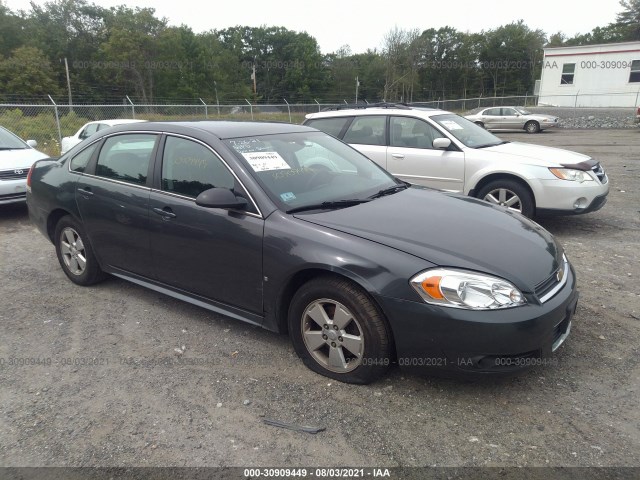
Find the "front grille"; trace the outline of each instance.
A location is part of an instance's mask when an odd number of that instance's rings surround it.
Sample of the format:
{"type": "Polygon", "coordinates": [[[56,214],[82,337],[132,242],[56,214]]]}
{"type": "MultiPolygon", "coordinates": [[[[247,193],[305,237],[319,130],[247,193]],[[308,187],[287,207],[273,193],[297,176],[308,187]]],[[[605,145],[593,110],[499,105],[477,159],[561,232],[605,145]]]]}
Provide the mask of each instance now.
{"type": "Polygon", "coordinates": [[[542,297],[549,292],[559,283],[557,275],[559,269],[554,271],[552,275],[542,282],[535,288],[535,292],[538,297],[542,297]]]}
{"type": "Polygon", "coordinates": [[[29,171],[29,167],[25,167],[27,168],[10,170],[0,171],[0,180],[9,180],[26,179],[29,171]]]}
{"type": "Polygon", "coordinates": [[[535,293],[538,298],[543,303],[553,297],[566,281],[569,272],[568,263],[563,254],[562,262],[559,268],[554,271],[549,277],[535,287],[535,293]]]}
{"type": "Polygon", "coordinates": [[[598,163],[591,169],[600,181],[602,184],[606,184],[608,180],[604,170],[600,164],[601,163],[598,163]]]}

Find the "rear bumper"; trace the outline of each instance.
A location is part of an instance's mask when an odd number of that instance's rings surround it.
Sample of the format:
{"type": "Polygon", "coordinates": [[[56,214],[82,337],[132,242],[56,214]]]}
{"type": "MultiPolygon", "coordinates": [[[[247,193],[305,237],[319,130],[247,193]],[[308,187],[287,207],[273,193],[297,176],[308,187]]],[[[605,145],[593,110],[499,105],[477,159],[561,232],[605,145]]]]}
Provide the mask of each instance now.
{"type": "Polygon", "coordinates": [[[532,367],[550,365],[556,361],[551,354],[567,339],[578,301],[575,274],[572,268],[565,287],[545,303],[541,304],[529,296],[527,305],[510,309],[490,311],[475,311],[438,307],[424,303],[381,297],[376,297],[390,323],[394,335],[398,365],[404,368],[417,369],[434,374],[441,373],[447,375],[510,374],[532,367]]]}

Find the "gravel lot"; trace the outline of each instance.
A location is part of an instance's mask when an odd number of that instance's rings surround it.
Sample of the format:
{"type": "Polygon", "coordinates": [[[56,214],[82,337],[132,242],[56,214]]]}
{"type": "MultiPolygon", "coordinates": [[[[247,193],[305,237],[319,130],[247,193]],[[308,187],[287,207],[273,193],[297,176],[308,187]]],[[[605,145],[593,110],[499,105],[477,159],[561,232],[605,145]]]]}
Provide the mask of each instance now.
{"type": "Polygon", "coordinates": [[[539,367],[513,379],[468,382],[412,376],[396,369],[380,382],[367,386],[348,386],[313,374],[297,359],[288,338],[255,328],[117,279],[87,289],[68,282],[58,264],[53,246],[30,225],[25,207],[0,207],[0,466],[342,466],[640,466],[640,281],[640,159],[640,132],[633,130],[558,130],[536,135],[501,133],[503,139],[563,147],[592,155],[603,163],[611,178],[609,202],[601,211],[583,216],[537,220],[561,240],[577,271],[581,296],[571,335],[557,356],[557,366],[539,367]],[[315,436],[263,424],[264,418],[327,428],[315,436]]]}

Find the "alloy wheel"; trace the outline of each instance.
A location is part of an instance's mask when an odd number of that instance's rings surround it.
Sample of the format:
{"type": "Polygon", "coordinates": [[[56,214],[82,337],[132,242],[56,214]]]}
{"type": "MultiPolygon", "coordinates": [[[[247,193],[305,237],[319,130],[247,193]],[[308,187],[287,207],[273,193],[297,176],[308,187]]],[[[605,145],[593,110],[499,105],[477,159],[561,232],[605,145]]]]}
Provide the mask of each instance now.
{"type": "Polygon", "coordinates": [[[68,271],[75,275],[83,275],[87,265],[85,247],[82,240],[77,231],[70,227],[66,227],[61,231],[60,244],[60,249],[66,268],[67,266],[68,271]]]}
{"type": "Polygon", "coordinates": [[[510,190],[505,188],[498,188],[493,190],[492,190],[485,195],[484,200],[496,205],[500,205],[518,213],[522,213],[522,204],[521,200],[517,194],[510,190]]]}
{"type": "Polygon", "coordinates": [[[361,326],[351,312],[342,304],[334,300],[324,298],[316,300],[309,304],[302,315],[301,328],[303,340],[309,354],[321,365],[332,372],[343,373],[352,371],[361,364],[364,347],[364,336],[361,326]]]}

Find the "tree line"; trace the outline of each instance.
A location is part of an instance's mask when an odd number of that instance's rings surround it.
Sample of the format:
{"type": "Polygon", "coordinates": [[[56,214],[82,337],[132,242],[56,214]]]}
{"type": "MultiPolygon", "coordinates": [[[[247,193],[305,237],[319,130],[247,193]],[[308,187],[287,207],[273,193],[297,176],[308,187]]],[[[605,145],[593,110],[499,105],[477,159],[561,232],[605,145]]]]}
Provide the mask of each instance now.
{"type": "Polygon", "coordinates": [[[569,38],[560,32],[549,35],[520,21],[477,33],[463,32],[449,26],[421,31],[394,28],[384,36],[381,48],[355,54],[345,45],[333,53],[323,54],[313,36],[281,27],[256,27],[238,26],[195,34],[188,25],[170,26],[167,18],[158,18],[154,9],[122,6],[105,8],[84,0],[57,0],[40,5],[32,3],[29,11],[12,11],[0,1],[0,102],[43,101],[50,95],[58,102],[66,102],[69,82],[74,103],[96,103],[121,102],[127,95],[138,103],[191,103],[199,98],[208,103],[244,103],[244,99],[262,103],[331,102],[354,101],[357,88],[358,100],[415,102],[479,96],[530,95],[540,74],[544,47],[640,40],[640,0],[623,0],[615,22],[569,38]],[[70,73],[67,82],[65,59],[70,73]]]}

